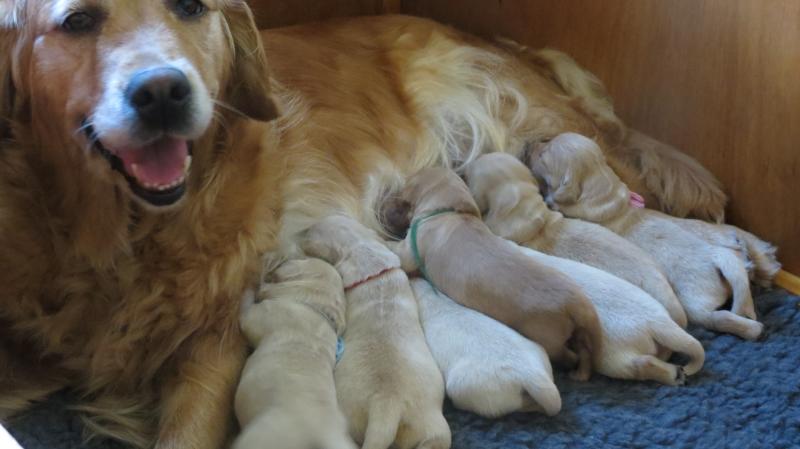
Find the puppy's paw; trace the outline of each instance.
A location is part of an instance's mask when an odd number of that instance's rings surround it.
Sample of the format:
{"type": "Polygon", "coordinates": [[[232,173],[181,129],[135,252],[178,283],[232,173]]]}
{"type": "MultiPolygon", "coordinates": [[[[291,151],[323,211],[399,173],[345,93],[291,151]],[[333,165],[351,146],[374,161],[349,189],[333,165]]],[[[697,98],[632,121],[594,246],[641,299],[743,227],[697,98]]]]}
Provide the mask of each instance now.
{"type": "Polygon", "coordinates": [[[676,366],[676,374],[674,382],[675,387],[676,386],[681,386],[685,385],[686,381],[686,375],[684,367],[680,366],[676,366]]]}

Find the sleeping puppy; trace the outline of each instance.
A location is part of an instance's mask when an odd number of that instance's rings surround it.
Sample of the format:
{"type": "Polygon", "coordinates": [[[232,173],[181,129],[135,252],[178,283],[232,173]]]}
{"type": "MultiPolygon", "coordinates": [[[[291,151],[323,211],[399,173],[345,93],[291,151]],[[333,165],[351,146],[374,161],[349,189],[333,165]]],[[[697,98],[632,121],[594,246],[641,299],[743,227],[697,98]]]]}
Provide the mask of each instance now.
{"type": "Polygon", "coordinates": [[[253,304],[253,294],[243,305],[241,328],[255,350],[246,363],[235,398],[236,414],[243,431],[234,444],[234,449],[262,449],[267,441],[271,447],[287,449],[310,449],[318,447],[341,449],[356,449],[348,434],[346,421],[337,404],[333,373],[336,355],[337,337],[344,329],[345,304],[341,278],[333,267],[318,259],[285,261],[272,275],[274,283],[262,285],[258,294],[259,303],[253,304]]]}
{"type": "Polygon", "coordinates": [[[710,244],[683,228],[684,221],[653,210],[631,206],[631,193],[610,168],[594,142],[580,135],[570,133],[560,135],[532,157],[532,168],[541,185],[547,186],[547,203],[567,216],[598,223],[619,234],[637,245],[659,262],[683,305],[690,321],[714,330],[731,333],[747,339],[755,339],[761,334],[763,325],[757,321],[744,256],[740,253],[724,246],[710,244]],[[731,310],[720,310],[726,303],[732,291],[733,298],[731,310]]]}
{"type": "Polygon", "coordinates": [[[484,221],[496,235],[547,254],[576,261],[601,269],[636,285],[661,303],[675,322],[686,328],[687,316],[662,270],[654,260],[640,248],[616,234],[596,224],[574,219],[565,218],[562,214],[548,209],[528,168],[512,155],[501,153],[492,153],[480,157],[467,168],[466,178],[470,189],[481,211],[485,212],[484,221]]]}
{"type": "Polygon", "coordinates": [[[351,435],[366,449],[386,449],[390,447],[401,449],[446,449],[450,447],[451,434],[442,412],[444,386],[441,374],[426,344],[415,299],[406,275],[400,268],[400,262],[375,233],[354,220],[340,216],[332,216],[311,227],[302,243],[305,253],[327,260],[335,266],[344,281],[347,303],[347,331],[344,336],[344,352],[335,372],[336,387],[340,405],[349,421],[351,435]]]}
{"type": "Polygon", "coordinates": [[[507,325],[543,346],[550,358],[564,366],[577,366],[573,378],[587,380],[591,373],[591,354],[601,342],[600,329],[596,311],[577,284],[567,276],[533,261],[492,233],[481,220],[479,211],[466,185],[453,171],[442,168],[428,168],[411,177],[398,197],[386,202],[384,216],[391,229],[410,228],[407,238],[393,246],[407,272],[420,271],[435,287],[460,304],[483,313],[507,325]]]}
{"type": "Polygon", "coordinates": [[[684,219],[679,222],[683,228],[698,237],[711,244],[730,248],[746,256],[747,265],[751,280],[762,287],[771,287],[773,280],[782,267],[776,258],[777,248],[773,245],[748,232],[734,226],[725,224],[719,225],[695,219],[684,219]]]}
{"type": "MultiPolygon", "coordinates": [[[[593,363],[596,371],[611,378],[654,381],[669,385],[682,385],[686,375],[694,375],[704,364],[704,351],[702,345],[673,321],[666,311],[656,300],[639,288],[602,270],[570,260],[546,255],[522,246],[526,255],[537,262],[568,274],[581,285],[597,311],[602,328],[603,343],[593,355],[593,363]],[[690,362],[684,367],[665,362],[674,351],[689,356],[690,362]]],[[[511,242],[506,244],[517,246],[511,242]]]]}
{"type": "Polygon", "coordinates": [[[424,279],[418,278],[412,281],[412,286],[419,305],[422,324],[428,345],[444,376],[447,394],[456,407],[493,419],[514,412],[542,412],[551,416],[557,414],[561,408],[561,397],[553,381],[551,364],[544,349],[506,326],[480,313],[459,305],[437,291],[424,279]]]}

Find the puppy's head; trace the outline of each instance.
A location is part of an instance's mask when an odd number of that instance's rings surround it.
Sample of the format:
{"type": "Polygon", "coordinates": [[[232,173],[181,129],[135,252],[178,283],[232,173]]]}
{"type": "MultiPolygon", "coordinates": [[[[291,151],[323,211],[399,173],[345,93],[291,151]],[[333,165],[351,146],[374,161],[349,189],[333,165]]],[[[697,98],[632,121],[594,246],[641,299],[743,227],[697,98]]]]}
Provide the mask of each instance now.
{"type": "Polygon", "coordinates": [[[629,190],[606,162],[601,150],[595,142],[579,134],[565,133],[552,140],[543,150],[538,157],[531,161],[533,172],[545,191],[545,199],[550,207],[563,213],[568,216],[601,223],[618,216],[629,204],[629,190]]]}
{"type": "Polygon", "coordinates": [[[320,259],[308,258],[310,259],[294,259],[285,262],[267,276],[267,283],[260,288],[259,300],[281,300],[302,302],[325,314],[339,330],[343,328],[345,309],[345,305],[342,279],[334,267],[320,259]]]}
{"type": "Polygon", "coordinates": [[[450,208],[460,213],[470,214],[480,217],[480,212],[467,186],[453,170],[437,167],[424,169],[409,178],[398,196],[395,204],[399,212],[408,211],[404,214],[400,213],[383,213],[386,220],[395,219],[399,223],[391,223],[392,226],[408,223],[414,217],[434,210],[450,208]]]}
{"type": "MultiPolygon", "coordinates": [[[[72,173],[58,173],[63,177],[73,176],[80,182],[91,181],[114,196],[116,187],[132,199],[156,211],[171,207],[184,198],[193,151],[212,152],[214,114],[234,118],[228,109],[256,120],[272,120],[277,112],[269,93],[265,57],[251,13],[243,0],[66,0],[62,1],[0,0],[0,22],[4,50],[0,64],[0,111],[25,132],[46,163],[72,173]]],[[[209,167],[195,167],[200,173],[209,167]]]]}
{"type": "Polygon", "coordinates": [[[400,263],[399,258],[390,250],[386,246],[376,232],[367,228],[354,219],[339,215],[335,215],[324,219],[309,229],[302,238],[301,247],[307,255],[320,258],[334,265],[339,272],[345,285],[350,285],[385,269],[399,267],[400,263]]]}
{"type": "Polygon", "coordinates": [[[520,161],[511,155],[503,153],[492,153],[482,156],[468,166],[466,174],[467,184],[483,214],[486,225],[498,236],[518,242],[525,242],[530,240],[540,231],[546,220],[547,208],[540,194],[535,180],[527,167],[520,161]]]}

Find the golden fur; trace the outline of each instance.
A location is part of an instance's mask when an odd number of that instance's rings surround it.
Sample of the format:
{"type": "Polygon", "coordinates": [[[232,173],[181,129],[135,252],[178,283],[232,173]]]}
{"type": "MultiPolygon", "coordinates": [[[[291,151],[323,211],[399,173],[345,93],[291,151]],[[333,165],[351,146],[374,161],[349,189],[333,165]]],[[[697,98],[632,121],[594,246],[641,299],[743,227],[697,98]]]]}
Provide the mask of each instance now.
{"type": "MultiPolygon", "coordinates": [[[[212,12],[191,26],[175,19],[162,0],[105,0],[107,26],[90,35],[66,36],[53,29],[54,9],[68,3],[37,0],[0,1],[0,245],[0,344],[0,415],[7,416],[65,386],[79,391],[90,430],[140,446],[218,448],[227,433],[234,387],[245,356],[245,344],[237,329],[238,304],[244,290],[257,276],[261,254],[273,248],[292,249],[295,235],[325,215],[344,210],[377,230],[373,204],[407,175],[432,164],[464,164],[485,150],[504,149],[521,156],[529,143],[545,141],[567,130],[593,136],[612,157],[620,137],[599,124],[550,75],[546,66],[429,21],[396,16],[356,19],[257,33],[249,10],[241,0],[206,0],[212,12]],[[79,116],[93,109],[106,89],[103,72],[122,56],[135,63],[145,60],[134,55],[149,46],[132,46],[128,37],[151,39],[156,28],[160,45],[193,62],[216,103],[214,120],[194,145],[194,158],[185,199],[173,208],[161,209],[141,205],[79,132],[79,116]],[[268,76],[260,39],[264,39],[273,77],[268,76]],[[246,119],[270,120],[278,110],[283,114],[277,122],[267,123],[246,119]]],[[[671,209],[705,210],[710,204],[696,204],[679,195],[669,197],[671,209]]],[[[713,180],[702,179],[701,187],[709,190],[713,180]]]]}
{"type": "Polygon", "coordinates": [[[406,210],[385,215],[402,219],[400,223],[392,223],[393,229],[423,219],[433,211],[449,209],[454,212],[433,216],[418,224],[418,234],[412,233],[393,247],[406,271],[426,270],[429,281],[445,294],[460,304],[483,313],[505,324],[541,345],[552,359],[566,366],[577,365],[572,376],[584,380],[588,379],[592,370],[591,354],[600,350],[602,338],[597,314],[583,291],[570,277],[559,271],[525,257],[519,249],[493,234],[481,220],[480,213],[467,187],[455,173],[445,168],[427,168],[411,177],[396,201],[387,203],[386,207],[406,210]],[[417,256],[412,248],[415,243],[419,246],[417,256]]]}

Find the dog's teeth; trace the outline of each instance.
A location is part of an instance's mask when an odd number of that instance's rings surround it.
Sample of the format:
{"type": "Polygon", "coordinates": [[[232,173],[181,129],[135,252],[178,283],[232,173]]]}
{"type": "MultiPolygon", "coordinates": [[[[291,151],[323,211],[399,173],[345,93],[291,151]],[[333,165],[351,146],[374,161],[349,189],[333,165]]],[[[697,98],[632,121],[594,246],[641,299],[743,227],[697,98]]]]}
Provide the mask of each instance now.
{"type": "Polygon", "coordinates": [[[192,161],[192,156],[187,156],[184,162],[184,174],[187,174],[191,165],[192,161]]]}

